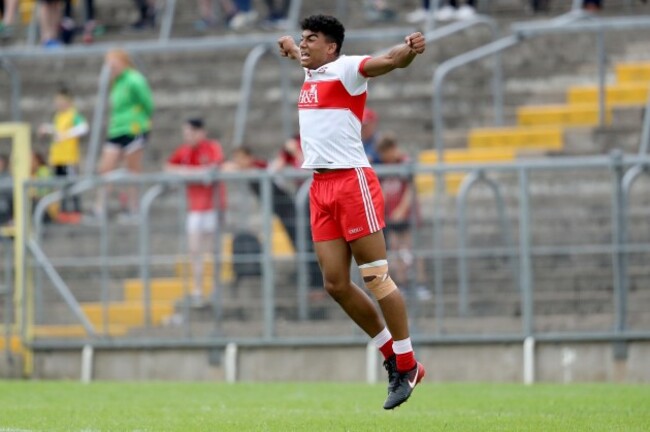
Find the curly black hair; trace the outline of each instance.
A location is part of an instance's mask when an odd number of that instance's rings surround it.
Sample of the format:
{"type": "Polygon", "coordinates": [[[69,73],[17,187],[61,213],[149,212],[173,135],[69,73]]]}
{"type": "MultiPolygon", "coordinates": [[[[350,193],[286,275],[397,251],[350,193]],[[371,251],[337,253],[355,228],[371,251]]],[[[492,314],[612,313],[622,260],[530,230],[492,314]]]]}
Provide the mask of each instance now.
{"type": "Polygon", "coordinates": [[[345,35],[345,29],[341,22],[336,17],[325,15],[312,15],[302,20],[301,25],[302,30],[309,30],[317,33],[319,32],[323,34],[329,42],[338,44],[337,45],[336,55],[340,54],[345,35]]]}

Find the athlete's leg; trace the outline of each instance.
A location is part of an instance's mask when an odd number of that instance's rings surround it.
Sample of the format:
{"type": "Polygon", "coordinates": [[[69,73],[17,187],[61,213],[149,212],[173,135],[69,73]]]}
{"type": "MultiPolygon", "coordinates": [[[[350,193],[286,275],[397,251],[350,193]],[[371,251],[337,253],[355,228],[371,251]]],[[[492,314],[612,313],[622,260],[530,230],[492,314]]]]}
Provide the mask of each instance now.
{"type": "Polygon", "coordinates": [[[385,326],[376,308],[367,294],[351,281],[350,275],[351,253],[349,245],[341,238],[336,240],[315,242],[315,250],[323,275],[324,288],[361,329],[373,338],[381,332],[385,326]]]}
{"type": "MultiPolygon", "coordinates": [[[[396,341],[403,340],[409,338],[408,320],[405,302],[403,297],[399,289],[396,289],[388,295],[378,300],[388,328],[396,341]]],[[[362,265],[382,260],[386,260],[386,245],[382,230],[374,233],[351,242],[350,245],[352,253],[358,265],[362,265]]]]}

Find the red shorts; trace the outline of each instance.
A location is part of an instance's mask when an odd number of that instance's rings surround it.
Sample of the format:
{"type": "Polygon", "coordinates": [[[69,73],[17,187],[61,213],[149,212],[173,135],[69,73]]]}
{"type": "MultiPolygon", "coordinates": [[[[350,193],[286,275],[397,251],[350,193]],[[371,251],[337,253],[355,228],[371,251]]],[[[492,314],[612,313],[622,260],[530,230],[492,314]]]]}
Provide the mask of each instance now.
{"type": "Polygon", "coordinates": [[[384,201],[380,184],[374,171],[370,168],[351,168],[330,171],[323,173],[315,173],[310,191],[310,205],[312,234],[314,242],[327,241],[342,238],[349,242],[381,230],[385,227],[384,216],[384,201]]]}

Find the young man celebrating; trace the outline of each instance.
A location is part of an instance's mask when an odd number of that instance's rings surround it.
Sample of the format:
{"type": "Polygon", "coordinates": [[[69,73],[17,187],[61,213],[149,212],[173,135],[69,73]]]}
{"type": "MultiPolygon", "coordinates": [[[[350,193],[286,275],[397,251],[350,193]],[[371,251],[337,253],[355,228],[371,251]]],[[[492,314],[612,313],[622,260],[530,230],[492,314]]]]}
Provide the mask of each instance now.
{"type": "Polygon", "coordinates": [[[410,338],[405,302],[398,288],[389,276],[384,235],[384,203],[378,180],[366,157],[361,138],[361,128],[369,78],[386,74],[397,68],[407,67],[425,48],[425,39],[420,32],[405,37],[405,43],[378,57],[340,55],[345,29],[334,16],[314,15],[303,20],[301,40],[298,46],[290,35],[278,39],[281,55],[300,62],[305,71],[305,80],[298,101],[300,129],[304,158],[303,168],[315,170],[310,193],[311,225],[316,254],[322,271],[326,290],[355,322],[371,337],[386,359],[384,363],[389,375],[388,396],[384,404],[384,409],[393,409],[406,401],[425,374],[423,366],[415,360],[410,338]],[[385,324],[370,298],[351,281],[349,270],[352,256],[359,266],[365,285],[378,302],[385,320],[385,324]]]}

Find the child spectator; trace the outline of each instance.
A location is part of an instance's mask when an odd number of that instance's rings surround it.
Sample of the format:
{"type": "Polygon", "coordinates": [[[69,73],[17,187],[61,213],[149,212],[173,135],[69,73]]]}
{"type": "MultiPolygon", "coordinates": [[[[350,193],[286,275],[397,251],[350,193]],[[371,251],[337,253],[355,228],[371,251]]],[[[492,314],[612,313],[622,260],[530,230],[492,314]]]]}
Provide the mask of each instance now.
{"type": "MultiPolygon", "coordinates": [[[[218,227],[218,221],[215,209],[215,192],[218,192],[218,209],[223,210],[225,206],[225,190],[220,183],[218,190],[215,184],[189,184],[187,188],[187,192],[189,211],[187,216],[186,227],[188,238],[188,246],[192,268],[193,282],[191,296],[194,304],[198,306],[203,303],[204,267],[203,254],[212,252],[212,242],[218,227]]],[[[210,172],[217,169],[223,163],[223,154],[221,145],[217,140],[208,140],[203,120],[199,118],[191,118],[183,126],[183,137],[185,142],[169,157],[165,170],[184,175],[193,175],[210,172]]]]}
{"type": "MultiPolygon", "coordinates": [[[[80,159],[80,147],[79,139],[88,133],[89,128],[86,119],[79,113],[75,107],[72,95],[66,88],[61,88],[54,98],[55,112],[52,124],[42,124],[39,128],[39,136],[50,136],[52,140],[49,153],[49,164],[57,177],[75,178],[78,174],[80,159]]],[[[78,223],[81,218],[81,208],[79,196],[68,197],[64,195],[58,221],[64,223],[78,223]]]]}
{"type": "MultiPolygon", "coordinates": [[[[419,300],[426,300],[431,298],[431,293],[424,287],[425,277],[424,260],[414,258],[412,253],[413,243],[411,227],[413,223],[419,222],[419,214],[415,192],[412,186],[413,181],[412,177],[389,176],[382,177],[380,181],[384,195],[387,242],[390,251],[396,254],[396,259],[391,261],[394,267],[391,272],[396,283],[402,286],[412,286],[410,279],[411,269],[415,263],[417,283],[415,294],[419,300]]],[[[380,163],[385,164],[403,164],[408,163],[408,157],[402,153],[394,134],[386,133],[379,139],[377,147],[380,163]]]]}

